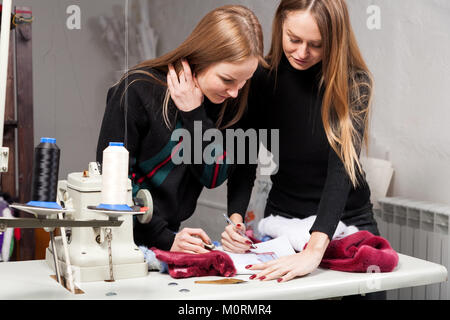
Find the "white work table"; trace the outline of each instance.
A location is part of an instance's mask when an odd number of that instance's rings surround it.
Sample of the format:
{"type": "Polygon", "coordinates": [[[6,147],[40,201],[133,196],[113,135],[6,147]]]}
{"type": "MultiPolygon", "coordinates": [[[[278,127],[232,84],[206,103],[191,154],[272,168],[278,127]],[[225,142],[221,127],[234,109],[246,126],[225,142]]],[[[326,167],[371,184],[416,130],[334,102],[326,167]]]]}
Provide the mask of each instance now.
{"type": "MultiPolygon", "coordinates": [[[[112,283],[102,282],[88,282],[75,284],[85,293],[75,295],[69,292],[49,276],[55,274],[44,260],[17,262],[0,263],[0,300],[7,300],[42,300],[91,300],[112,300],[116,299],[125,300],[263,300],[290,300],[323,299],[370,292],[425,285],[447,281],[447,271],[444,266],[407,256],[399,254],[399,263],[396,269],[390,273],[348,273],[322,269],[318,269],[310,275],[284,283],[273,281],[264,282],[252,280],[239,284],[226,285],[206,284],[195,284],[195,280],[217,280],[221,277],[210,277],[179,279],[173,279],[169,275],[151,271],[145,278],[118,280],[112,283]]],[[[248,280],[249,275],[240,275],[233,278],[248,280]]]]}

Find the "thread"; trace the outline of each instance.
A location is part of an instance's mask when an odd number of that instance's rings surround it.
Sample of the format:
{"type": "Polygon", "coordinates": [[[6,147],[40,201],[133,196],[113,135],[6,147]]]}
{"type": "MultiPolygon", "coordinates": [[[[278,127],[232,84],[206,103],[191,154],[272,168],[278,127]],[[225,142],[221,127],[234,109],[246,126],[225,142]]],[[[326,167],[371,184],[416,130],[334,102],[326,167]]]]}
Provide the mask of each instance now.
{"type": "Polygon", "coordinates": [[[133,210],[127,205],[128,183],[129,157],[128,151],[124,148],[123,143],[112,142],[103,152],[102,175],[102,181],[101,204],[99,207],[104,209],[129,211],[133,210]]]}
{"type": "Polygon", "coordinates": [[[57,189],[59,169],[60,154],[60,150],[56,144],[56,140],[52,138],[41,138],[40,143],[35,149],[33,167],[31,200],[27,205],[51,208],[62,208],[56,203],[57,195],[57,189]]]}

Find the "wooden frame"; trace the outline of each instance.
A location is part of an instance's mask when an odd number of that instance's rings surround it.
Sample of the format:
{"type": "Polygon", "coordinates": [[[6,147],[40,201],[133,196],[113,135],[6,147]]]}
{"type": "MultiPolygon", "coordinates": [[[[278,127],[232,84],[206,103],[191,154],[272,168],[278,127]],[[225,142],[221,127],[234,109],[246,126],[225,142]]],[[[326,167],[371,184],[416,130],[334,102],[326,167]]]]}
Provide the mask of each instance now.
{"type": "MultiPolygon", "coordinates": [[[[30,201],[34,152],[33,104],[32,44],[32,23],[19,23],[11,33],[7,82],[4,135],[4,146],[9,148],[9,171],[2,174],[1,185],[2,192],[7,193],[16,201],[23,203],[30,201]],[[15,184],[18,178],[18,185],[15,184]],[[16,158],[18,166],[16,168],[16,158]]],[[[20,234],[20,241],[15,242],[15,249],[12,260],[35,260],[35,229],[21,229],[20,234]]],[[[32,12],[30,7],[14,7],[14,15],[28,19],[32,19],[32,12]]],[[[19,212],[18,216],[29,216],[19,212]]]]}

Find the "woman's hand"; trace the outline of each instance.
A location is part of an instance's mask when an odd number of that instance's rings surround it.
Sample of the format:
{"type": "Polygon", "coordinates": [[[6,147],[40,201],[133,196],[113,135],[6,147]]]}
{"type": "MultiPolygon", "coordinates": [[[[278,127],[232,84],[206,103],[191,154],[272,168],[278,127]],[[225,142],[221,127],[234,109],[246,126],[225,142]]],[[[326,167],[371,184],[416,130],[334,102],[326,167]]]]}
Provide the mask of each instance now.
{"type": "Polygon", "coordinates": [[[245,253],[250,250],[251,242],[246,238],[241,235],[238,231],[238,229],[245,234],[245,228],[241,214],[234,213],[230,218],[237,226],[237,228],[232,225],[228,225],[225,229],[221,236],[221,240],[222,246],[225,251],[236,253],[245,253]]]}
{"type": "Polygon", "coordinates": [[[169,71],[167,75],[167,82],[171,97],[178,109],[182,111],[187,112],[191,111],[197,108],[202,104],[204,96],[198,85],[198,83],[195,78],[192,74],[190,67],[186,60],[182,60],[183,69],[177,77],[177,75],[173,65],[169,65],[169,71]]]}
{"type": "Polygon", "coordinates": [[[267,281],[272,280],[276,280],[279,282],[286,282],[296,277],[300,277],[308,274],[314,271],[319,265],[323,256],[313,251],[304,249],[306,250],[293,255],[287,256],[261,264],[255,265],[248,268],[250,270],[261,270],[261,272],[250,277],[251,279],[267,281]]]}
{"type": "Polygon", "coordinates": [[[261,272],[250,277],[250,279],[262,280],[265,281],[277,279],[278,282],[285,282],[297,277],[304,276],[314,271],[319,266],[330,240],[326,234],[318,232],[313,232],[306,248],[301,252],[293,255],[287,256],[261,264],[246,267],[250,270],[261,270],[261,272]]]}
{"type": "Polygon", "coordinates": [[[175,239],[172,246],[170,250],[172,252],[197,253],[197,254],[208,253],[209,251],[204,248],[204,243],[211,244],[211,241],[207,234],[201,229],[184,228],[183,230],[176,234],[175,239]]]}

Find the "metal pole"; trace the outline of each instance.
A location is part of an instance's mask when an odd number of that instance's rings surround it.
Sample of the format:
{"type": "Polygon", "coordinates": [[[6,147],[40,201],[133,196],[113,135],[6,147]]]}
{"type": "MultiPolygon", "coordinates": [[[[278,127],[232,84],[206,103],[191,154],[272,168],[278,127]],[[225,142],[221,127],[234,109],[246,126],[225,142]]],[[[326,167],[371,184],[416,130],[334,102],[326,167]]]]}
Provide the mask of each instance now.
{"type": "Polygon", "coordinates": [[[59,263],[57,255],[57,251],[55,241],[54,233],[52,230],[50,233],[51,243],[53,254],[53,258],[55,266],[55,270],[57,279],[57,282],[61,284],[62,283],[60,275],[59,263]]]}

